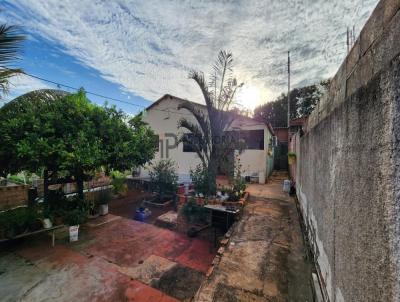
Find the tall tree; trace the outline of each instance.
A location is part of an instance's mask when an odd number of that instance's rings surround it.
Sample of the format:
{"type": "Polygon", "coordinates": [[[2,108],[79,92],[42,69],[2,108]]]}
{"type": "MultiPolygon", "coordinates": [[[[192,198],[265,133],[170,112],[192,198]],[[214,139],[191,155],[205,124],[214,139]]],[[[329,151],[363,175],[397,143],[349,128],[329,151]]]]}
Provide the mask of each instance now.
{"type": "MultiPolygon", "coordinates": [[[[329,87],[330,80],[326,80],[319,83],[291,90],[290,95],[290,115],[291,119],[306,117],[311,113],[328,87],[329,87]]],[[[282,94],[275,100],[257,107],[254,111],[254,117],[263,121],[270,122],[273,127],[287,127],[287,94],[282,94]]]]}
{"type": "Polygon", "coordinates": [[[75,94],[71,94],[55,91],[42,90],[21,96],[0,108],[0,137],[4,138],[4,142],[0,146],[0,171],[3,175],[24,170],[35,172],[44,169],[45,198],[47,195],[47,188],[50,183],[55,183],[76,181],[79,195],[83,199],[83,182],[90,178],[95,169],[102,166],[108,169],[129,169],[143,164],[152,159],[155,152],[153,133],[147,126],[138,122],[133,126],[128,123],[127,118],[122,112],[113,108],[104,108],[89,102],[83,90],[75,94]],[[147,145],[147,149],[142,148],[147,145]]]}
{"type": "Polygon", "coordinates": [[[9,84],[9,78],[13,76],[22,72],[22,69],[11,68],[7,67],[12,61],[18,58],[18,53],[20,49],[22,42],[25,38],[25,36],[21,35],[17,27],[13,26],[9,26],[5,24],[1,24],[0,27],[0,100],[2,96],[8,92],[9,84]]]}
{"type": "Polygon", "coordinates": [[[233,75],[233,58],[231,52],[220,51],[217,59],[213,66],[213,70],[207,82],[202,72],[192,71],[189,74],[189,78],[195,81],[201,90],[206,106],[206,113],[189,102],[182,103],[179,108],[188,110],[193,116],[196,122],[183,118],[178,122],[178,126],[187,129],[192,135],[190,139],[189,136],[182,136],[181,141],[191,143],[193,147],[200,159],[204,168],[208,174],[208,178],[210,182],[210,190],[209,194],[215,194],[217,170],[222,161],[228,157],[228,153],[231,149],[226,146],[232,143],[224,134],[224,130],[228,129],[234,120],[236,115],[230,111],[234,101],[235,94],[242,84],[238,85],[236,80],[233,75]]]}

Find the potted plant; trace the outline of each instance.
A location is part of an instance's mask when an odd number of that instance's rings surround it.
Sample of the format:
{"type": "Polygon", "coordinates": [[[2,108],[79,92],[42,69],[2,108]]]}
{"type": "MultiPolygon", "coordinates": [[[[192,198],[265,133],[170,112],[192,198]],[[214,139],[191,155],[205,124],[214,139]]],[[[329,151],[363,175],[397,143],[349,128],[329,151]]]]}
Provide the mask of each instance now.
{"type": "Polygon", "coordinates": [[[78,240],[79,230],[79,226],[84,222],[86,217],[85,212],[79,209],[74,209],[67,212],[64,218],[64,222],[69,226],[69,242],[73,242],[78,240]]]}
{"type": "Polygon", "coordinates": [[[153,190],[158,194],[152,201],[153,203],[164,204],[169,203],[173,199],[178,187],[177,180],[178,182],[178,176],[175,170],[175,163],[169,159],[164,159],[166,160],[161,160],[152,166],[152,170],[150,172],[151,185],[153,190]]]}
{"type": "Polygon", "coordinates": [[[99,214],[103,216],[108,214],[109,210],[108,204],[111,198],[111,194],[110,189],[100,190],[98,198],[97,203],[99,207],[99,214]]]}
{"type": "Polygon", "coordinates": [[[288,155],[288,161],[289,165],[293,165],[296,164],[296,154],[293,152],[289,152],[288,155]]]}

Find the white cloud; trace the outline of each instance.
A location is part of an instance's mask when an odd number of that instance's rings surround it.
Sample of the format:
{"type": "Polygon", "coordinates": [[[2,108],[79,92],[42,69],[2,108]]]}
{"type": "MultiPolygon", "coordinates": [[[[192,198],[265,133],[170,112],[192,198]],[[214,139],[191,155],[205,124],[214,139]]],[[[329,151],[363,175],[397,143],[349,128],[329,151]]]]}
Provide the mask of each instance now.
{"type": "Polygon", "coordinates": [[[258,87],[264,100],[270,100],[281,92],[286,90],[287,50],[292,50],[292,82],[294,86],[308,84],[334,75],[346,52],[346,27],[354,25],[360,31],[378,0],[303,0],[203,1],[157,1],[153,0],[139,1],[96,1],[22,0],[17,3],[8,2],[17,9],[7,13],[7,19],[20,23],[32,31],[58,43],[82,63],[99,71],[104,78],[119,84],[125,89],[152,101],[167,93],[201,102],[200,91],[186,77],[190,67],[207,72],[220,49],[232,50],[235,58],[237,77],[251,87],[258,87]]]}

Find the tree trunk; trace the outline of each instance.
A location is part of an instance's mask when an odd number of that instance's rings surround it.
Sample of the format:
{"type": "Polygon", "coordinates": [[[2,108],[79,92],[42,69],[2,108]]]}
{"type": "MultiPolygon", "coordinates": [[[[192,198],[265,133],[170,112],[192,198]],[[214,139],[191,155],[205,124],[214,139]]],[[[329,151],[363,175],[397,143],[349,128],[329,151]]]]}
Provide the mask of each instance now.
{"type": "Polygon", "coordinates": [[[83,175],[83,171],[80,169],[79,169],[76,174],[76,181],[78,192],[78,197],[83,200],[84,198],[84,194],[83,189],[84,191],[83,175]]]}
{"type": "Polygon", "coordinates": [[[46,168],[43,172],[43,186],[44,202],[46,204],[48,204],[48,200],[49,188],[48,190],[49,184],[48,175],[48,171],[46,168]]]}

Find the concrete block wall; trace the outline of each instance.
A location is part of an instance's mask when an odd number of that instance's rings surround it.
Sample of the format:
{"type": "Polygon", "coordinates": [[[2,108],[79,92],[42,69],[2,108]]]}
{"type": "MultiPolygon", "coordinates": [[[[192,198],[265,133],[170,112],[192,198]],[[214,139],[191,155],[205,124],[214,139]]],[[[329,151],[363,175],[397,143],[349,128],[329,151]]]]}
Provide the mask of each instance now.
{"type": "Polygon", "coordinates": [[[400,0],[381,0],[357,39],[355,44],[333,79],[330,90],[308,119],[307,130],[297,146],[297,167],[296,171],[297,193],[305,219],[308,225],[308,235],[314,251],[325,296],[327,301],[400,301],[400,118],[400,0]]]}

